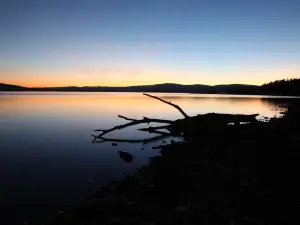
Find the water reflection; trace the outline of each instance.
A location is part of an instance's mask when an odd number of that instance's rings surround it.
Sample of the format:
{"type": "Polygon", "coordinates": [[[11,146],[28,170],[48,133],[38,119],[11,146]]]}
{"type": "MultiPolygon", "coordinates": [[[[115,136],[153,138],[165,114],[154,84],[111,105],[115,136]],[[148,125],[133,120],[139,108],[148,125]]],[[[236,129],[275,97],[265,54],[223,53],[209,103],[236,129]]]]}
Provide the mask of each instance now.
{"type": "MultiPolygon", "coordinates": [[[[106,129],[126,122],[122,119],[117,117],[119,114],[141,120],[144,116],[156,118],[173,120],[183,117],[180,113],[172,107],[138,93],[0,93],[0,174],[1,178],[0,195],[0,206],[5,216],[1,222],[5,224],[24,224],[24,220],[29,221],[37,215],[49,216],[67,206],[75,201],[73,194],[84,197],[88,189],[95,190],[114,176],[132,171],[148,162],[148,157],[158,155],[158,151],[151,148],[157,144],[161,144],[161,140],[154,144],[132,143],[123,143],[113,147],[111,143],[92,144],[91,131],[100,128],[106,129]],[[89,179],[96,182],[91,186],[89,179]],[[130,156],[134,155],[132,161],[130,156]]],[[[268,117],[279,114],[280,105],[290,100],[284,100],[243,96],[235,97],[230,96],[175,94],[157,94],[157,95],[182,107],[186,113],[191,116],[210,112],[248,114],[258,113],[268,117]]],[[[147,132],[137,132],[137,128],[146,127],[142,125],[133,127],[110,134],[109,138],[141,139],[150,137],[147,132]]]]}
{"type": "MultiPolygon", "coordinates": [[[[0,116],[41,117],[48,117],[59,116],[68,119],[81,117],[85,119],[84,117],[111,118],[111,115],[116,115],[120,114],[131,115],[136,118],[140,118],[145,115],[165,117],[167,116],[180,117],[180,114],[170,107],[153,99],[148,98],[142,94],[116,93],[111,94],[107,93],[102,94],[84,93],[62,94],[49,93],[40,95],[32,92],[32,94],[27,94],[1,95],[0,103],[1,109],[0,116]]],[[[159,96],[181,106],[190,116],[209,112],[240,113],[259,113],[265,116],[272,116],[274,113],[269,111],[265,104],[278,105],[274,102],[280,99],[250,97],[240,96],[236,97],[230,96],[207,95],[169,94],[156,94],[159,96]]],[[[287,101],[285,99],[280,101],[287,101]]]]}

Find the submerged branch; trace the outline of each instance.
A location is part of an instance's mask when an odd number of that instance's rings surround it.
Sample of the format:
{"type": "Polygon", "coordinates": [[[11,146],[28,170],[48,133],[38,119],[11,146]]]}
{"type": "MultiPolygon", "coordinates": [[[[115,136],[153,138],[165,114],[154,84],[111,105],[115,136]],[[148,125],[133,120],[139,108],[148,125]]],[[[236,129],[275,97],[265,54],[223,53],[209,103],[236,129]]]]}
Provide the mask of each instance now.
{"type": "Polygon", "coordinates": [[[161,126],[151,127],[138,129],[141,131],[151,132],[163,129],[170,130],[171,126],[172,125],[163,125],[165,126],[161,126]]]}
{"type": "Polygon", "coordinates": [[[159,134],[166,135],[170,135],[171,133],[166,132],[153,129],[154,130],[151,129],[147,130],[147,128],[142,128],[137,130],[144,131],[151,133],[159,134]]]}
{"type": "Polygon", "coordinates": [[[181,112],[181,113],[185,118],[189,118],[189,116],[177,105],[170,102],[164,100],[158,97],[147,94],[144,93],[143,95],[156,99],[165,103],[174,107],[181,112]]]}
{"type": "Polygon", "coordinates": [[[110,138],[100,137],[93,135],[91,135],[95,138],[93,142],[94,143],[113,142],[117,142],[134,143],[144,143],[144,144],[159,140],[171,136],[170,134],[166,133],[164,133],[164,134],[156,136],[150,138],[140,139],[124,139],[110,138]],[[99,139],[99,141],[96,140],[99,139]]]}

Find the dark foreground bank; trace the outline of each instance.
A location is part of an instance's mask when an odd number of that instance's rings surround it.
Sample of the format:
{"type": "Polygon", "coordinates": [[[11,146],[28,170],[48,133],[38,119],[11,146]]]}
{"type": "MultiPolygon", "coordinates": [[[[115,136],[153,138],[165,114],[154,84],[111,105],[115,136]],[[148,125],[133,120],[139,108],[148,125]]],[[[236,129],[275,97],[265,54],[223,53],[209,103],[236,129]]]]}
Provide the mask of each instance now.
{"type": "Polygon", "coordinates": [[[283,119],[273,119],[267,123],[260,122],[249,124],[233,126],[201,126],[190,135],[184,143],[172,143],[161,148],[161,156],[152,158],[151,163],[139,169],[135,175],[111,182],[80,205],[60,213],[49,225],[72,225],[121,224],[213,224],[243,225],[264,224],[300,224],[299,176],[300,168],[300,156],[299,107],[294,107],[290,109],[283,119]]]}

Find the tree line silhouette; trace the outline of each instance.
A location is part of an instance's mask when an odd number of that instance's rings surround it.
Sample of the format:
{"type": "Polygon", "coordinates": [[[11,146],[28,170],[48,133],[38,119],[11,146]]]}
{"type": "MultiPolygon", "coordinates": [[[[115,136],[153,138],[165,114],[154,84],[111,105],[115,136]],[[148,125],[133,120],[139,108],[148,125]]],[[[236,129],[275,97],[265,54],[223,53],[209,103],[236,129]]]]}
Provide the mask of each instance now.
{"type": "Polygon", "coordinates": [[[261,89],[264,94],[273,95],[286,95],[299,96],[300,94],[300,78],[293,78],[291,79],[287,79],[277,80],[267,83],[263,84],[261,87],[261,89]]]}

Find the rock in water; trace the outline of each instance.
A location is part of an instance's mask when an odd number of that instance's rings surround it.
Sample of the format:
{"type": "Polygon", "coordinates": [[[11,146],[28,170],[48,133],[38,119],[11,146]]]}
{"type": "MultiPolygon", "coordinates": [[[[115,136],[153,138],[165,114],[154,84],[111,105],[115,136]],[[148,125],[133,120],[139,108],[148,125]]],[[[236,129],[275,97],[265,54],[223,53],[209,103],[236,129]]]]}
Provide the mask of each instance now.
{"type": "Polygon", "coordinates": [[[130,153],[122,151],[118,151],[120,158],[124,160],[126,162],[132,162],[133,161],[133,157],[130,153]]]}

